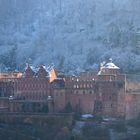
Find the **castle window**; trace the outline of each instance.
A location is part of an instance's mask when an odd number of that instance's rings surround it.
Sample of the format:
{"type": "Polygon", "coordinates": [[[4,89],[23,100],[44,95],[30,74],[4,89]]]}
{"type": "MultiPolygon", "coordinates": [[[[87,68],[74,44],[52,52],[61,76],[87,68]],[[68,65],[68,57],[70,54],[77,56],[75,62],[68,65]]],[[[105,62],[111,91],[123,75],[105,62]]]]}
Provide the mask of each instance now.
{"type": "Polygon", "coordinates": [[[76,95],[77,94],[80,92],[76,91],[76,95]]]}
{"type": "Polygon", "coordinates": [[[116,94],[115,90],[112,94],[116,94]]]}
{"type": "Polygon", "coordinates": [[[116,83],[113,83],[114,88],[116,85],[116,83]]]}
{"type": "Polygon", "coordinates": [[[89,91],[89,94],[92,94],[92,91],[89,91]]]}
{"type": "Polygon", "coordinates": [[[83,91],[83,94],[85,94],[85,91],[83,91]]]}
{"type": "Polygon", "coordinates": [[[113,104],[111,104],[111,109],[113,106],[113,104]]]}

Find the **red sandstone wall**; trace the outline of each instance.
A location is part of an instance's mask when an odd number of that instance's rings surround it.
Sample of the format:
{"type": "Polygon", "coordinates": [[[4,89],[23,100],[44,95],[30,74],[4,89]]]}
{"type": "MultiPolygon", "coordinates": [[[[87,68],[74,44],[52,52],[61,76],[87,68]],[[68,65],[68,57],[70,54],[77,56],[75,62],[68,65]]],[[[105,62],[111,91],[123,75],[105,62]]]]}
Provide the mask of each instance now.
{"type": "Polygon", "coordinates": [[[132,119],[138,117],[140,114],[140,92],[135,93],[131,92],[132,93],[126,93],[126,119],[132,119]]]}
{"type": "Polygon", "coordinates": [[[106,116],[110,116],[115,117],[120,116],[124,116],[124,112],[125,112],[124,108],[124,104],[123,104],[125,101],[125,90],[124,92],[125,86],[124,87],[123,82],[122,84],[117,82],[118,81],[99,81],[97,85],[98,85],[97,92],[97,97],[102,103],[102,114],[106,116]]]}
{"type": "Polygon", "coordinates": [[[18,80],[17,89],[17,96],[23,98],[31,100],[42,100],[47,99],[48,95],[50,95],[50,87],[48,79],[42,79],[35,77],[31,78],[23,78],[18,80]]]}
{"type": "Polygon", "coordinates": [[[57,112],[61,111],[65,108],[66,102],[66,95],[65,97],[66,92],[65,89],[54,89],[53,92],[54,106],[54,111],[57,112]]]}
{"type": "Polygon", "coordinates": [[[69,99],[71,103],[73,108],[75,109],[79,106],[83,114],[86,113],[93,113],[94,109],[95,94],[93,90],[92,91],[90,90],[85,90],[87,91],[82,90],[75,90],[74,93],[73,92],[70,96],[70,99],[69,99]],[[78,93],[76,92],[78,91],[78,93]],[[82,92],[84,91],[84,93],[82,92]]]}

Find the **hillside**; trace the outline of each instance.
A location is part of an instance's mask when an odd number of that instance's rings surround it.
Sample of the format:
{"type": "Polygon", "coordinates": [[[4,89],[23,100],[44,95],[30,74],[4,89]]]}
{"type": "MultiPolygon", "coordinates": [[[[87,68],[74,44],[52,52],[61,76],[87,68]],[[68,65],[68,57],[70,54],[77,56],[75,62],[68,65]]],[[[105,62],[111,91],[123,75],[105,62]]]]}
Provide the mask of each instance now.
{"type": "Polygon", "coordinates": [[[111,57],[112,57],[115,63],[126,72],[138,72],[140,69],[140,49],[139,40],[140,20],[139,16],[140,10],[140,0],[81,0],[35,0],[0,0],[0,61],[1,71],[5,70],[24,69],[26,62],[34,64],[32,65],[44,64],[48,65],[52,63],[58,68],[70,73],[92,68],[98,68],[99,63],[111,57]]]}

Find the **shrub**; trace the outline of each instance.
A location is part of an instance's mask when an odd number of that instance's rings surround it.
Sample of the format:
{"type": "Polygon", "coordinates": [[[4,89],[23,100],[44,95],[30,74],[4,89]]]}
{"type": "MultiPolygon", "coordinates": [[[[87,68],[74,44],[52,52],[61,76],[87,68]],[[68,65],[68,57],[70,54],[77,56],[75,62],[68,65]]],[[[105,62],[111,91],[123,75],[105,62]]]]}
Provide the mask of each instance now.
{"type": "Polygon", "coordinates": [[[108,140],[109,138],[109,134],[108,129],[102,128],[98,126],[94,125],[96,126],[84,126],[83,129],[83,135],[87,137],[87,139],[91,137],[93,138],[94,136],[94,140],[98,139],[96,140],[102,140],[104,137],[104,140],[107,139],[108,140]]]}
{"type": "Polygon", "coordinates": [[[120,121],[118,122],[114,124],[113,123],[111,127],[117,131],[118,132],[126,132],[127,130],[127,129],[126,125],[124,121],[120,121]]]}

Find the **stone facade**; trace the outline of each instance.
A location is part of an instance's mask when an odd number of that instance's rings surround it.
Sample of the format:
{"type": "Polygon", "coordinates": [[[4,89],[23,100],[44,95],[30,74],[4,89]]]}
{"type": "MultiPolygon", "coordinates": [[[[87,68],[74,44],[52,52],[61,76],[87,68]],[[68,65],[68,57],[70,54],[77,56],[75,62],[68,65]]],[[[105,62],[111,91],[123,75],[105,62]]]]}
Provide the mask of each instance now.
{"type": "Polygon", "coordinates": [[[82,114],[87,113],[94,113],[100,114],[105,116],[116,117],[125,117],[125,75],[120,73],[120,69],[111,62],[110,62],[103,66],[101,67],[99,72],[94,72],[88,71],[90,72],[83,72],[78,76],[67,76],[62,80],[66,81],[64,86],[59,86],[58,81],[61,83],[59,79],[54,80],[52,83],[52,88],[54,92],[52,96],[54,100],[54,105],[55,111],[59,111],[62,110],[67,103],[70,103],[74,112],[78,110],[80,110],[82,114]]]}
{"type": "MultiPolygon", "coordinates": [[[[126,94],[125,98],[126,106],[126,119],[132,119],[137,117],[140,116],[140,82],[139,82],[134,79],[129,78],[129,80],[127,80],[126,85],[127,85],[126,88],[126,94]]],[[[137,76],[138,80],[140,77],[137,76]]]]}
{"type": "Polygon", "coordinates": [[[140,98],[139,94],[135,95],[133,91],[129,92],[126,88],[126,75],[121,73],[119,68],[110,60],[107,64],[102,64],[99,71],[97,72],[90,71],[86,72],[82,72],[77,76],[73,76],[65,75],[60,71],[56,71],[52,66],[49,71],[42,65],[37,68],[33,68],[32,66],[28,65],[24,73],[18,73],[14,76],[5,77],[1,77],[0,84],[0,107],[4,107],[8,110],[12,112],[42,112],[49,110],[50,113],[58,113],[65,112],[68,104],[71,105],[72,112],[76,112],[78,111],[83,114],[88,113],[95,114],[99,114],[104,116],[115,117],[132,118],[131,112],[133,112],[135,117],[139,114],[140,110],[139,106],[140,106],[139,98],[140,98]],[[134,112],[133,109],[131,108],[135,108],[134,112]]]}

